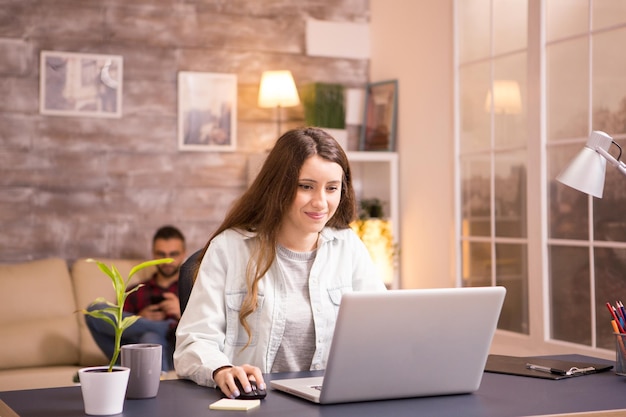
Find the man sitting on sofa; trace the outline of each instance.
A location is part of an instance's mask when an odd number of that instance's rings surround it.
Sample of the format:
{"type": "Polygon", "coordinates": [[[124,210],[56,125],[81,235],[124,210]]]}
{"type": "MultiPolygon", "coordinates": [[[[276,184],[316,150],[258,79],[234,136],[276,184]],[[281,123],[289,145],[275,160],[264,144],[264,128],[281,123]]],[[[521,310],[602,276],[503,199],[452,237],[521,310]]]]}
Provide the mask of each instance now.
{"type": "MultiPolygon", "coordinates": [[[[178,293],[179,268],[185,259],[185,240],[183,234],[176,228],[172,226],[164,226],[157,230],[153,238],[152,250],[154,259],[167,258],[174,258],[173,263],[156,265],[156,271],[150,279],[144,282],[142,287],[130,294],[126,300],[124,307],[125,314],[133,314],[141,317],[124,332],[121,344],[146,343],[158,344],[162,345],[162,371],[168,371],[173,369],[173,355],[175,344],[175,330],[181,315],[178,293]]],[[[113,356],[114,330],[107,322],[85,315],[86,322],[96,343],[109,359],[113,356]]],[[[99,308],[92,305],[90,309],[99,308]]]]}

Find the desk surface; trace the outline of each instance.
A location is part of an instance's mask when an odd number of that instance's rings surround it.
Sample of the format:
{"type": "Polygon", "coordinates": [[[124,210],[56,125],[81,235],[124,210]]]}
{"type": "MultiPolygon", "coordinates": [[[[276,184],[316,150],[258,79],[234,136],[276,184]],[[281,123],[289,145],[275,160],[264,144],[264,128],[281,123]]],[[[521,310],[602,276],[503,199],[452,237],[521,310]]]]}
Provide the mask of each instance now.
{"type": "MultiPolygon", "coordinates": [[[[626,408],[626,377],[620,377],[610,372],[588,375],[558,381],[490,373],[485,373],[479,390],[473,394],[329,405],[318,405],[270,389],[260,408],[249,412],[258,417],[269,416],[329,417],[355,415],[360,417],[390,415],[397,417],[421,415],[434,416],[494,417],[525,416],[593,411],[626,408]]],[[[235,416],[232,411],[209,410],[209,405],[221,397],[216,390],[198,386],[189,381],[181,380],[162,381],[157,398],[144,400],[126,400],[123,415],[127,417],[138,416],[164,417],[235,416]]],[[[80,386],[48,389],[0,392],[0,398],[22,417],[65,417],[84,416],[80,386]]],[[[582,361],[607,362],[603,360],[579,355],[561,355],[553,358],[582,361]]],[[[290,376],[296,374],[267,375],[267,379],[290,376]]],[[[304,372],[296,375],[307,376],[312,373],[304,372]]]]}

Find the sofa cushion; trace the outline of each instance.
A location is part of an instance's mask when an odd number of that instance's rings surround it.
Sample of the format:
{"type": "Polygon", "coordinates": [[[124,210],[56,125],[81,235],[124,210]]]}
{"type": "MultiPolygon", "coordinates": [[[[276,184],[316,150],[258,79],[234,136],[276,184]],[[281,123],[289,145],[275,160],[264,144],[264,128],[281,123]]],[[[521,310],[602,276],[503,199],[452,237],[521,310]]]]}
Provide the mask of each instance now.
{"type": "Polygon", "coordinates": [[[75,366],[48,366],[50,367],[32,368],[25,368],[6,370],[0,371],[0,391],[5,391],[46,388],[60,387],[78,385],[72,381],[74,376],[81,367],[75,366]]]}
{"type": "MultiPolygon", "coordinates": [[[[96,263],[89,262],[85,259],[78,259],[72,266],[72,277],[76,299],[75,304],[81,309],[88,307],[97,297],[103,297],[110,301],[115,303],[115,293],[110,278],[99,269],[96,263]]],[[[106,365],[108,361],[93,339],[85,323],[84,317],[81,313],[79,322],[80,330],[80,365],[87,366],[106,365]]],[[[98,258],[98,261],[102,262],[108,266],[114,265],[125,279],[133,267],[144,260],[114,259],[98,258]]],[[[131,284],[138,283],[150,278],[156,269],[152,267],[141,270],[132,277],[131,284]]]]}
{"type": "Polygon", "coordinates": [[[6,323],[1,326],[3,343],[0,344],[0,368],[4,369],[69,365],[78,365],[78,337],[77,322],[75,314],[61,317],[43,318],[38,320],[6,323]]]}
{"type": "Polygon", "coordinates": [[[0,345],[0,369],[35,366],[58,365],[74,365],[78,363],[78,323],[72,283],[65,260],[54,258],[42,260],[11,264],[0,264],[0,325],[3,341],[0,345]]]}

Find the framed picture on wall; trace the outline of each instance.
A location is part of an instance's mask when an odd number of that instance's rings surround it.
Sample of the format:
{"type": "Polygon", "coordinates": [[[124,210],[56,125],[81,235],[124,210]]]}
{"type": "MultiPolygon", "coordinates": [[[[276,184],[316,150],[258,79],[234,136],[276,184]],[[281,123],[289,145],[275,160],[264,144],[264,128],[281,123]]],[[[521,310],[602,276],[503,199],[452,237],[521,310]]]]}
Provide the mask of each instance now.
{"type": "Polygon", "coordinates": [[[66,116],[85,116],[119,118],[122,114],[123,57],[115,55],[104,55],[49,51],[42,51],[40,57],[40,114],[66,116]]]}
{"type": "Polygon", "coordinates": [[[178,75],[178,149],[186,151],[234,151],[236,147],[237,93],[237,79],[235,74],[229,74],[181,71],[178,75]]]}
{"type": "Polygon", "coordinates": [[[396,79],[367,84],[365,95],[365,107],[359,149],[366,151],[394,151],[396,139],[398,83],[396,79]]]}

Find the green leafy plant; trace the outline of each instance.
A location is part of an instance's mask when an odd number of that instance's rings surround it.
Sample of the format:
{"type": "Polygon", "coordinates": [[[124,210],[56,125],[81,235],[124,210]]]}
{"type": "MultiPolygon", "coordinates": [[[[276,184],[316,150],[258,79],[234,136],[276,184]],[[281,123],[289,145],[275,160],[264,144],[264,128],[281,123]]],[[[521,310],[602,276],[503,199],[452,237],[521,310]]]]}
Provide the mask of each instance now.
{"type": "Polygon", "coordinates": [[[108,372],[112,372],[113,368],[119,356],[121,347],[121,338],[124,331],[137,321],[140,317],[135,315],[123,317],[123,308],[128,295],[138,290],[143,284],[136,286],[130,290],[126,290],[133,275],[143,269],[155,265],[173,262],[173,258],[164,258],[144,262],[137,265],[132,268],[127,278],[123,278],[117,268],[113,264],[109,267],[105,264],[94,259],[89,259],[86,261],[96,263],[101,271],[107,275],[111,280],[116,294],[116,303],[109,302],[103,297],[99,297],[91,303],[91,306],[98,304],[104,304],[107,306],[100,309],[90,310],[84,309],[80,311],[84,314],[99,319],[103,320],[113,326],[115,334],[114,352],[108,367],[108,372]]]}
{"type": "Polygon", "coordinates": [[[383,203],[380,199],[376,198],[372,198],[370,199],[362,199],[359,204],[358,216],[360,220],[366,220],[372,218],[384,218],[383,203]]]}
{"type": "Polygon", "coordinates": [[[300,91],[305,115],[305,123],[310,126],[324,127],[328,128],[345,129],[344,87],[340,84],[314,83],[303,86],[300,91]]]}

